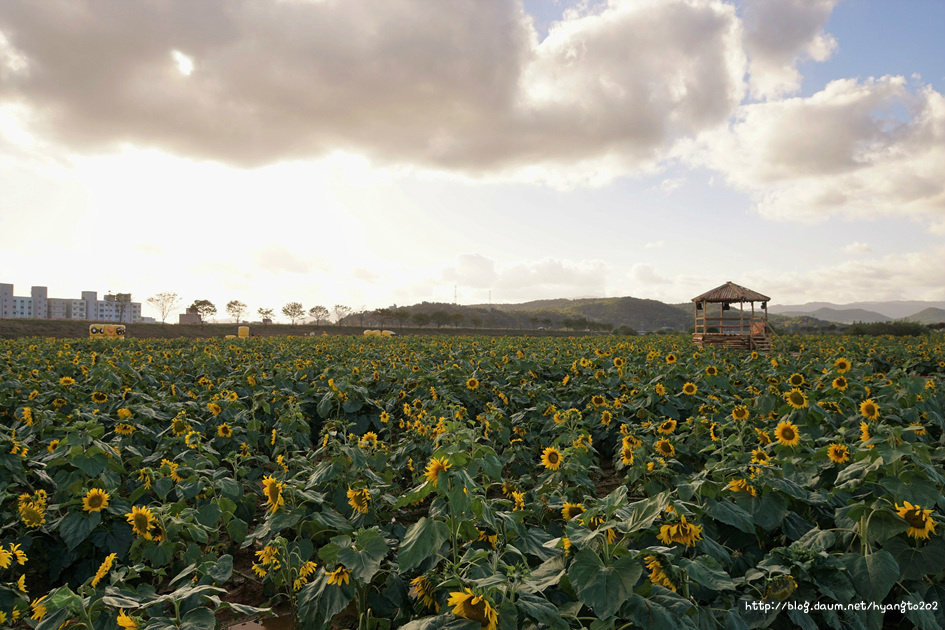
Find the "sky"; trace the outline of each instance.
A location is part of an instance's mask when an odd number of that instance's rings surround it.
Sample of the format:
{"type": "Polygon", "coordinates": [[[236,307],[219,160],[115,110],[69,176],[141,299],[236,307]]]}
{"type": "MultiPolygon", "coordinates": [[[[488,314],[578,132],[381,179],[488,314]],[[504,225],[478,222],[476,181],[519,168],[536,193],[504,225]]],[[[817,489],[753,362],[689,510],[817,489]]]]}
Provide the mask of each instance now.
{"type": "Polygon", "coordinates": [[[230,299],[279,312],[287,302],[362,310],[424,302],[513,303],[537,299],[632,296],[679,304],[729,280],[770,296],[773,304],[945,299],[945,0],[412,0],[166,0],[158,3],[117,0],[3,0],[0,13],[0,280],[27,296],[32,285],[48,286],[50,297],[79,297],[80,291],[129,292],[155,317],[147,297],[174,291],[184,305],[207,298],[222,312],[230,299]]]}

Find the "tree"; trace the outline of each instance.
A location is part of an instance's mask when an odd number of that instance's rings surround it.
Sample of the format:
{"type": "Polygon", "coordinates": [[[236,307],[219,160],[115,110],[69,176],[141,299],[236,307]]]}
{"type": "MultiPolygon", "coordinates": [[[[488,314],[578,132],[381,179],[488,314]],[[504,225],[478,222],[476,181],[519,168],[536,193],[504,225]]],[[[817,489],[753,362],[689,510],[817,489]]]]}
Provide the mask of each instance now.
{"type": "Polygon", "coordinates": [[[270,308],[264,308],[260,307],[257,312],[264,321],[268,319],[270,323],[274,316],[274,310],[270,308]]]}
{"type": "Polygon", "coordinates": [[[437,326],[439,328],[446,324],[450,323],[450,314],[444,310],[439,309],[430,314],[430,318],[437,326]]]}
{"type": "Polygon", "coordinates": [[[392,320],[392,313],[390,309],[386,308],[379,308],[372,312],[381,325],[386,325],[388,321],[392,320]]]}
{"type": "Polygon", "coordinates": [[[410,316],[413,321],[417,326],[422,327],[430,323],[431,319],[430,315],[422,312],[416,312],[410,316]]]}
{"type": "Polygon", "coordinates": [[[339,304],[334,306],[333,310],[336,316],[336,324],[340,324],[342,320],[352,313],[351,307],[339,304]]]}
{"type": "Polygon", "coordinates": [[[291,324],[294,325],[298,319],[304,317],[305,311],[301,303],[297,302],[291,302],[282,307],[282,313],[291,320],[291,324]]]}
{"type": "Polygon", "coordinates": [[[470,322],[475,328],[479,328],[482,325],[483,321],[481,317],[477,315],[474,315],[470,317],[470,322]]]}
{"type": "Polygon", "coordinates": [[[466,317],[465,313],[459,312],[455,312],[450,314],[450,323],[456,327],[462,326],[465,321],[466,317]]]}
{"type": "Polygon", "coordinates": [[[410,317],[410,312],[405,308],[396,308],[391,312],[391,316],[398,322],[399,326],[403,327],[403,326],[410,317]]]}
{"type": "Polygon", "coordinates": [[[181,303],[178,294],[171,292],[163,292],[151,297],[146,301],[160,312],[162,324],[164,324],[168,315],[181,303]]]}
{"type": "Polygon", "coordinates": [[[193,304],[189,308],[197,312],[200,316],[203,324],[206,319],[216,314],[217,313],[217,309],[213,303],[208,300],[195,300],[193,304]]]}
{"type": "Polygon", "coordinates": [[[316,325],[321,325],[322,321],[327,321],[330,315],[329,311],[326,307],[319,305],[311,308],[308,312],[309,316],[315,319],[316,325]]]}
{"type": "Polygon", "coordinates": [[[237,300],[232,300],[226,304],[226,310],[229,315],[235,318],[238,325],[242,316],[247,312],[247,305],[237,300]]]}

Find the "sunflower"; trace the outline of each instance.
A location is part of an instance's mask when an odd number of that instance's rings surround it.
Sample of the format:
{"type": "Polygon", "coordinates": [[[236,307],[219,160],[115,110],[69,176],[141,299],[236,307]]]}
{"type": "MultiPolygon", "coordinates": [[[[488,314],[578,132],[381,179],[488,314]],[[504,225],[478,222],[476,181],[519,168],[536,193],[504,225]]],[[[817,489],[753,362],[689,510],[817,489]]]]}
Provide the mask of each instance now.
{"type": "Polygon", "coordinates": [[[341,586],[349,583],[351,572],[342,565],[339,565],[338,568],[330,572],[326,572],[328,577],[327,582],[330,585],[334,585],[341,586]]]}
{"type": "Polygon", "coordinates": [[[805,378],[802,374],[798,373],[793,373],[788,379],[788,383],[794,388],[798,388],[805,384],[805,378]]]}
{"type": "Polygon", "coordinates": [[[434,486],[438,486],[438,476],[440,472],[444,472],[452,466],[446,457],[438,458],[433,457],[430,461],[426,469],[425,474],[427,481],[434,486]]]}
{"type": "Polygon", "coordinates": [[[376,433],[372,431],[367,431],[358,441],[358,446],[361,448],[375,449],[378,445],[378,437],[376,433]]]}
{"type": "Polygon", "coordinates": [[[92,401],[98,404],[101,404],[107,402],[108,396],[102,392],[98,391],[94,391],[91,396],[92,401]]]}
{"type": "Polygon", "coordinates": [[[698,391],[698,387],[692,382],[688,382],[684,384],[682,390],[683,394],[688,395],[694,395],[698,391]]]}
{"type": "Polygon", "coordinates": [[[467,379],[466,384],[467,389],[474,391],[479,387],[479,382],[476,378],[470,377],[472,378],[467,379]]]}
{"type": "Polygon", "coordinates": [[[357,512],[365,514],[369,512],[369,504],[370,496],[369,491],[365,488],[358,490],[356,490],[349,488],[347,492],[348,502],[351,507],[357,512]]]}
{"type": "Polygon", "coordinates": [[[618,368],[618,369],[622,368],[625,364],[625,360],[623,358],[619,357],[614,357],[613,362],[614,367],[618,368]]]}
{"type": "Polygon", "coordinates": [[[544,467],[549,470],[555,471],[559,469],[563,459],[560,451],[553,447],[547,447],[543,452],[541,458],[541,462],[544,467]]]}
{"type": "Polygon", "coordinates": [[[98,569],[91,583],[91,587],[95,588],[99,583],[107,575],[111,568],[113,563],[117,556],[117,553],[112,553],[107,556],[98,569]]]}
{"type": "Polygon", "coordinates": [[[601,424],[604,426],[609,426],[612,421],[612,414],[609,410],[605,410],[601,412],[601,424]]]}
{"type": "Polygon", "coordinates": [[[657,537],[663,544],[668,545],[674,543],[681,543],[687,546],[694,546],[695,542],[702,539],[702,525],[688,523],[684,515],[680,515],[680,523],[663,525],[657,537]]]}
{"type": "Polygon", "coordinates": [[[91,488],[86,494],[82,501],[83,505],[83,510],[89,512],[99,512],[108,506],[110,495],[104,491],[98,488],[91,488]]]}
{"type": "Polygon", "coordinates": [[[753,450],[752,455],[751,462],[756,464],[765,465],[769,463],[770,458],[768,454],[760,448],[758,448],[753,450]]]}
{"type": "Polygon", "coordinates": [[[21,520],[27,527],[34,528],[41,526],[46,522],[45,515],[46,505],[45,501],[27,501],[18,503],[18,508],[21,520]]]}
{"type": "Polygon", "coordinates": [[[438,605],[435,600],[435,588],[431,580],[425,576],[420,576],[411,580],[410,585],[409,595],[428,608],[434,608],[438,610],[438,605]]]}
{"type": "Polygon", "coordinates": [[[652,583],[676,592],[676,586],[671,582],[661,562],[656,556],[650,555],[645,557],[645,564],[649,572],[649,578],[652,583]]]}
{"type": "Polygon", "coordinates": [[[918,505],[912,505],[908,501],[904,501],[904,506],[895,505],[899,516],[904,519],[909,523],[909,529],[906,531],[907,535],[917,539],[921,538],[928,539],[930,535],[935,533],[935,523],[931,517],[931,509],[924,510],[918,505]]]}
{"type": "Polygon", "coordinates": [[[878,406],[871,398],[862,402],[859,407],[860,413],[862,416],[868,420],[874,420],[878,419],[880,415],[878,406]]]}
{"type": "Polygon", "coordinates": [[[660,433],[666,435],[670,434],[674,432],[677,426],[677,421],[674,419],[668,419],[658,425],[657,430],[660,433]]]}
{"type": "Polygon", "coordinates": [[[663,457],[671,457],[675,455],[675,449],[672,443],[668,440],[664,439],[659,439],[654,445],[655,450],[663,457]]]}
{"type": "Polygon", "coordinates": [[[453,607],[452,612],[456,616],[479,622],[482,630],[497,630],[498,614],[489,601],[482,596],[474,594],[468,587],[463,591],[451,592],[448,601],[448,605],[453,607]]]}
{"type": "Polygon", "coordinates": [[[665,395],[665,387],[660,383],[656,385],[655,390],[657,394],[661,396],[665,395]]]}
{"type": "Polygon", "coordinates": [[[840,391],[844,391],[848,388],[849,384],[844,376],[839,376],[833,380],[832,383],[832,387],[840,391]]]}
{"type": "Polygon", "coordinates": [[[799,388],[794,388],[784,395],[785,401],[792,407],[796,409],[801,409],[807,407],[808,402],[807,397],[799,388]]]}
{"type": "Polygon", "coordinates": [[[829,459],[835,463],[840,464],[849,461],[849,448],[843,444],[833,443],[828,448],[827,454],[829,459]]]}
{"type": "Polygon", "coordinates": [[[717,432],[718,428],[718,424],[714,422],[709,425],[709,431],[710,437],[712,441],[719,441],[720,438],[717,432]]]}
{"type": "Polygon", "coordinates": [[[777,426],[775,430],[775,437],[782,445],[789,446],[796,446],[800,441],[800,435],[797,426],[790,422],[786,421],[782,421],[777,426]]]}
{"type": "Polygon", "coordinates": [[[124,630],[138,630],[139,626],[136,620],[125,613],[123,607],[120,611],[116,621],[119,626],[124,630]]]}
{"type": "Polygon", "coordinates": [[[717,367],[712,365],[705,367],[705,373],[709,376],[716,376],[719,372],[717,367]]]}
{"type": "Polygon", "coordinates": [[[132,425],[125,423],[118,423],[115,427],[115,432],[121,435],[127,436],[133,434],[136,429],[132,425]]]}
{"type": "Polygon", "coordinates": [[[220,437],[227,438],[232,437],[233,433],[232,429],[227,423],[223,423],[217,426],[217,436],[220,437]]]}
{"type": "Polygon", "coordinates": [[[666,363],[669,364],[673,364],[677,361],[677,357],[674,354],[670,353],[665,358],[666,363]]]}
{"type": "Polygon", "coordinates": [[[191,425],[187,421],[182,411],[171,421],[171,428],[175,436],[179,436],[184,434],[191,429],[191,425]]]}
{"type": "Polygon", "coordinates": [[[570,521],[575,516],[581,514],[586,510],[583,504],[574,504],[569,502],[565,502],[561,510],[562,516],[565,521],[570,521]]]}
{"type": "Polygon", "coordinates": [[[838,358],[833,364],[836,370],[842,374],[845,373],[851,369],[851,362],[844,358],[838,358]]]}
{"type": "Polygon", "coordinates": [[[222,411],[221,406],[215,402],[211,402],[206,405],[209,411],[215,416],[219,415],[222,411]]]}
{"type": "Polygon", "coordinates": [[[627,446],[623,446],[621,449],[621,461],[624,465],[629,466],[634,463],[634,456],[633,449],[627,446]]]}
{"type": "Polygon", "coordinates": [[[743,421],[747,419],[749,415],[749,411],[746,405],[736,405],[731,414],[732,418],[737,421],[743,421]]]}
{"type": "Polygon", "coordinates": [[[156,521],[150,509],[146,507],[133,506],[131,512],[125,514],[128,523],[132,525],[134,532],[140,537],[150,540],[152,536],[149,530],[156,525],[156,521]]]}
{"type": "Polygon", "coordinates": [[[285,504],[283,493],[284,484],[278,481],[270,474],[262,480],[264,492],[268,506],[268,511],[274,513],[285,504]]]}
{"type": "Polygon", "coordinates": [[[69,386],[74,385],[76,381],[71,377],[66,376],[61,378],[60,379],[59,381],[61,385],[65,386],[69,386]]]}
{"type": "Polygon", "coordinates": [[[736,478],[730,480],[725,488],[734,492],[745,492],[750,494],[753,496],[757,496],[757,492],[754,487],[750,485],[747,479],[742,479],[736,478]]]}
{"type": "Polygon", "coordinates": [[[514,506],[513,511],[525,510],[525,501],[524,503],[525,492],[514,491],[510,494],[514,502],[514,506]]]}

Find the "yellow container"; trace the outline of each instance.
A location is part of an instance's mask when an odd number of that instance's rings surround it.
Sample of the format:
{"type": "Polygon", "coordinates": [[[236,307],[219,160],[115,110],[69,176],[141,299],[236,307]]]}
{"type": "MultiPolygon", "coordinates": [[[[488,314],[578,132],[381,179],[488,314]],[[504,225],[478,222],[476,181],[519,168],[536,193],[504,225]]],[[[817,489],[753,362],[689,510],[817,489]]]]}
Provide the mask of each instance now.
{"type": "Polygon", "coordinates": [[[239,338],[245,338],[249,337],[249,327],[247,326],[239,326],[238,329],[238,334],[239,338]]]}

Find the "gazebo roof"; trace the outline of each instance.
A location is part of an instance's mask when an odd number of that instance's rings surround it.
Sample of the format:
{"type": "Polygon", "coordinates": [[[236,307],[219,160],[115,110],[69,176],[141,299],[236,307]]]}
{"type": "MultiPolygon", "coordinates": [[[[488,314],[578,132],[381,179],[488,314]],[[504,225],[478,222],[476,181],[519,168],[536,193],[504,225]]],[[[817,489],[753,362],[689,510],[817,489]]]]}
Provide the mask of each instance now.
{"type": "Polygon", "coordinates": [[[753,302],[757,301],[764,302],[770,301],[769,297],[731,282],[728,282],[718,287],[700,295],[692,299],[693,302],[727,303],[744,302],[753,302]]]}

